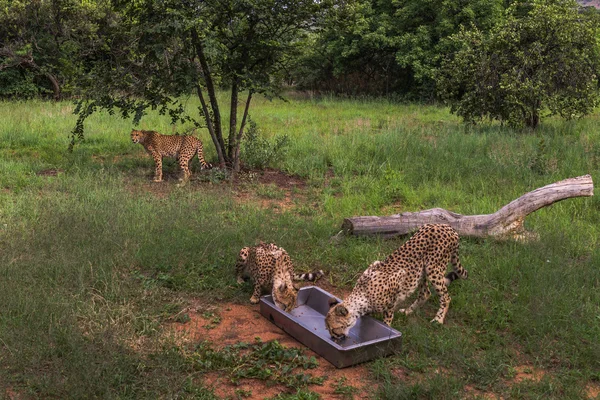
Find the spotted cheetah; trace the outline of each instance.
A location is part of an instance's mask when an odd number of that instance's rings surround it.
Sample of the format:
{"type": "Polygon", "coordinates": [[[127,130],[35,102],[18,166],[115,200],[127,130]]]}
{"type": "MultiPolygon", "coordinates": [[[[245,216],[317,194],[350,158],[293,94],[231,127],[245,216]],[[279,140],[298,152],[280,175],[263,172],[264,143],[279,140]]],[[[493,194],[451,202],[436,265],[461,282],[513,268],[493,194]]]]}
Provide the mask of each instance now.
{"type": "Polygon", "coordinates": [[[293,284],[292,280],[300,280],[315,281],[324,275],[322,270],[315,273],[294,274],[293,265],[287,252],[282,248],[272,243],[262,243],[257,246],[241,248],[236,265],[237,282],[240,284],[244,282],[244,277],[250,277],[254,282],[254,290],[250,302],[254,304],[258,303],[263,289],[271,291],[275,304],[280,308],[288,312],[295,308],[297,299],[297,289],[293,284]]]}
{"type": "Polygon", "coordinates": [[[166,156],[171,157],[177,157],[177,161],[183,172],[183,180],[187,180],[191,175],[189,168],[189,163],[196,153],[203,169],[208,169],[212,166],[206,162],[203,155],[203,146],[201,141],[193,136],[181,135],[163,135],[155,131],[137,130],[131,130],[131,138],[134,143],[140,143],[153,158],[155,162],[155,171],[154,182],[162,182],[162,158],[166,156]]]}
{"type": "Polygon", "coordinates": [[[383,261],[375,261],[363,272],[350,295],[339,305],[335,299],[330,300],[330,309],[326,317],[326,326],[333,339],[341,339],[348,335],[350,329],[362,315],[373,313],[383,313],[385,323],[391,326],[395,309],[419,287],[418,297],[410,307],[399,311],[409,315],[430,297],[428,282],[432,283],[440,299],[440,307],[433,321],[443,324],[451,300],[446,287],[457,278],[467,279],[468,272],[461,266],[458,254],[459,237],[455,230],[448,225],[442,224],[428,224],[421,227],[414,236],[390,255],[383,261]],[[449,260],[454,269],[444,276],[449,260]]]}

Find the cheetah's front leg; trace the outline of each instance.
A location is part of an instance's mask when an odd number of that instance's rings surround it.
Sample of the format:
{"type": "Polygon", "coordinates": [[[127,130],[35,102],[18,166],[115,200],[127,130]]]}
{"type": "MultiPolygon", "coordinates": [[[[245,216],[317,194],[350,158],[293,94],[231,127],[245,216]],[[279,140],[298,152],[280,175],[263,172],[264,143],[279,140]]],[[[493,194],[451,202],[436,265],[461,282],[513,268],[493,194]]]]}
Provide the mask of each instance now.
{"type": "Polygon", "coordinates": [[[157,152],[152,153],[152,155],[155,162],[155,176],[153,181],[156,182],[162,182],[162,156],[157,152]]]}
{"type": "Polygon", "coordinates": [[[387,310],[383,312],[383,322],[390,327],[393,320],[394,314],[393,310],[387,310]]]}
{"type": "Polygon", "coordinates": [[[259,301],[260,296],[262,292],[262,287],[260,284],[256,283],[255,284],[253,294],[251,298],[250,297],[250,302],[253,304],[257,304],[259,301]]]}

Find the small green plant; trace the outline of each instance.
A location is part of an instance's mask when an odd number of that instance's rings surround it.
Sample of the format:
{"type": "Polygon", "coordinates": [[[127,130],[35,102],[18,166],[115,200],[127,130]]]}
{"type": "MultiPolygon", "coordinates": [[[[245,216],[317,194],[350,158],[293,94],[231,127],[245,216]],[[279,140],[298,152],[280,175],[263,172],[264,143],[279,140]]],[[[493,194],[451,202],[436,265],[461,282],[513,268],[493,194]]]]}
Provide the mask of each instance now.
{"type": "Polygon", "coordinates": [[[333,386],[334,388],[334,393],[339,395],[346,399],[353,399],[355,394],[358,390],[358,389],[348,384],[348,381],[346,377],[342,377],[337,379],[333,386]]]}
{"type": "Polygon", "coordinates": [[[285,198],[285,191],[279,188],[274,184],[270,184],[266,185],[259,185],[257,188],[256,193],[261,197],[269,199],[276,199],[280,200],[285,198]]]}
{"type": "Polygon", "coordinates": [[[203,174],[199,174],[198,180],[204,182],[209,182],[213,184],[217,184],[230,179],[231,175],[231,170],[224,168],[213,168],[203,174]]]}
{"type": "Polygon", "coordinates": [[[281,135],[277,136],[271,141],[261,136],[260,132],[254,121],[250,120],[249,125],[244,135],[244,139],[242,143],[242,158],[244,165],[250,168],[260,169],[264,169],[283,159],[286,153],[289,140],[287,135],[281,135]]]}
{"type": "Polygon", "coordinates": [[[258,337],[253,344],[243,342],[216,350],[209,342],[204,342],[199,345],[193,355],[194,364],[200,371],[219,371],[227,374],[233,383],[237,383],[241,379],[245,378],[258,379],[277,384],[282,384],[291,388],[299,388],[314,384],[322,384],[324,378],[315,376],[297,370],[304,370],[316,368],[319,364],[314,356],[307,356],[303,354],[302,350],[294,348],[286,348],[277,341],[263,342],[258,337]]]}
{"type": "Polygon", "coordinates": [[[184,324],[190,321],[191,319],[188,313],[179,313],[181,314],[177,314],[173,319],[174,322],[180,323],[184,324]]]}
{"type": "Polygon", "coordinates": [[[237,389],[236,388],[235,393],[237,399],[250,398],[252,395],[252,391],[250,390],[237,389]]]}
{"type": "Polygon", "coordinates": [[[290,394],[279,394],[272,398],[267,399],[269,400],[318,400],[322,397],[317,393],[300,389],[296,393],[290,394]]]}
{"type": "Polygon", "coordinates": [[[202,326],[207,329],[213,329],[218,325],[219,325],[222,319],[221,319],[220,315],[216,314],[215,313],[211,311],[207,311],[202,314],[202,317],[210,321],[206,325],[202,326]]]}
{"type": "Polygon", "coordinates": [[[382,181],[382,187],[386,200],[391,203],[396,202],[409,203],[415,197],[412,189],[405,183],[403,174],[399,171],[392,168],[388,165],[383,174],[382,181]]]}

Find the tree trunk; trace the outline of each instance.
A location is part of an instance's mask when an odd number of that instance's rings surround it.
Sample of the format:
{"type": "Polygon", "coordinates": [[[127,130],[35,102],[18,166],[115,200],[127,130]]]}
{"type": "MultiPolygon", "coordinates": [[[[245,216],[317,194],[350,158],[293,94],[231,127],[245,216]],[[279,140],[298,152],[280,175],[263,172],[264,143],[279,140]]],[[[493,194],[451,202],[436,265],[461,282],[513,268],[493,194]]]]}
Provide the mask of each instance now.
{"type": "Polygon", "coordinates": [[[235,165],[235,151],[236,145],[237,123],[237,117],[238,95],[238,80],[234,77],[232,84],[231,91],[230,114],[230,125],[229,129],[228,150],[228,157],[231,163],[235,165]]]}
{"type": "Polygon", "coordinates": [[[236,146],[234,150],[234,166],[233,164],[234,171],[239,172],[240,168],[240,147],[244,129],[247,119],[250,104],[253,93],[250,89],[246,102],[244,112],[239,131],[237,135],[236,142],[236,146]]]}
{"type": "Polygon", "coordinates": [[[347,234],[362,235],[379,234],[386,237],[408,234],[422,225],[429,223],[444,223],[453,227],[460,235],[482,237],[489,236],[499,238],[511,237],[516,239],[525,238],[531,234],[524,230],[523,223],[526,216],[539,209],[565,199],[574,197],[593,196],[593,183],[591,175],[585,175],[560,181],[529,192],[511,202],[493,214],[481,215],[461,215],[440,208],[436,208],[417,212],[408,212],[384,217],[368,216],[348,218],[344,220],[342,228],[347,234]]]}
{"type": "MultiPolygon", "coordinates": [[[[216,138],[220,145],[221,149],[225,149],[222,133],[220,113],[214,85],[206,57],[204,53],[203,47],[195,28],[191,30],[191,34],[194,48],[199,61],[206,86],[212,110],[213,125],[216,138]]],[[[206,119],[211,118],[210,112],[206,117],[206,119]]]]}
{"type": "Polygon", "coordinates": [[[207,105],[204,98],[200,85],[196,84],[197,95],[198,95],[201,105],[202,111],[205,117],[205,120],[207,124],[207,128],[211,137],[216,150],[218,155],[219,163],[221,168],[225,168],[226,164],[223,152],[224,150],[221,146],[214,129],[207,105]]]}
{"type": "Polygon", "coordinates": [[[61,98],[61,90],[60,85],[57,78],[49,72],[45,72],[44,75],[46,76],[53,86],[54,98],[55,101],[59,101],[61,98]]]}

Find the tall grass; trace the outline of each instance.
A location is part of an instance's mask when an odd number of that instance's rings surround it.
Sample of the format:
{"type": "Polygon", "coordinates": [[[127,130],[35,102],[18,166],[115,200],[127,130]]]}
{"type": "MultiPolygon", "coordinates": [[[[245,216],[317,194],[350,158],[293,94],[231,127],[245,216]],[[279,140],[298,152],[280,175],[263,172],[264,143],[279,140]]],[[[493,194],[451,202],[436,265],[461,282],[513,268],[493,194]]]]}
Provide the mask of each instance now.
{"type": "MultiPolygon", "coordinates": [[[[323,268],[336,286],[350,286],[368,263],[393,251],[404,239],[389,240],[349,238],[335,244],[328,239],[338,231],[343,218],[355,215],[377,215],[439,207],[466,214],[490,213],[529,190],[566,178],[589,173],[596,179],[600,170],[600,138],[597,115],[575,122],[548,119],[537,132],[515,132],[496,125],[465,127],[443,107],[372,101],[294,98],[287,102],[256,99],[250,114],[267,137],[286,133],[290,139],[287,157],[277,167],[307,180],[293,210],[277,213],[256,203],[236,201],[236,185],[194,182],[180,189],[171,181],[155,186],[149,182],[153,161],[129,139],[130,123],[100,112],[86,123],[86,140],[67,153],[69,134],[75,121],[70,103],[0,103],[0,251],[0,384],[33,397],[210,397],[178,343],[164,335],[163,323],[182,308],[188,297],[246,302],[250,288],[235,286],[233,267],[238,249],[257,240],[274,241],[288,250],[299,269],[323,268]],[[56,177],[41,172],[51,169],[59,170],[56,177]]],[[[600,201],[594,198],[566,200],[533,213],[526,221],[527,228],[540,234],[538,242],[520,243],[463,238],[460,255],[470,277],[451,286],[452,305],[444,328],[428,324],[437,307],[435,297],[412,317],[398,316],[393,325],[405,334],[403,354],[370,364],[373,378],[381,383],[379,398],[437,398],[466,396],[465,385],[511,397],[581,397],[586,384],[600,381],[600,250],[600,201]],[[525,364],[545,369],[543,381],[510,384],[516,366],[525,364]],[[392,373],[398,368],[423,379],[406,386],[392,373]]],[[[141,127],[171,133],[168,119],[151,113],[142,120],[141,127]]],[[[216,157],[207,133],[200,132],[209,159],[216,157]]],[[[259,194],[272,189],[248,186],[259,194]]],[[[190,98],[187,105],[191,111],[197,106],[190,98]]],[[[177,171],[172,162],[165,168],[177,171]]]]}

